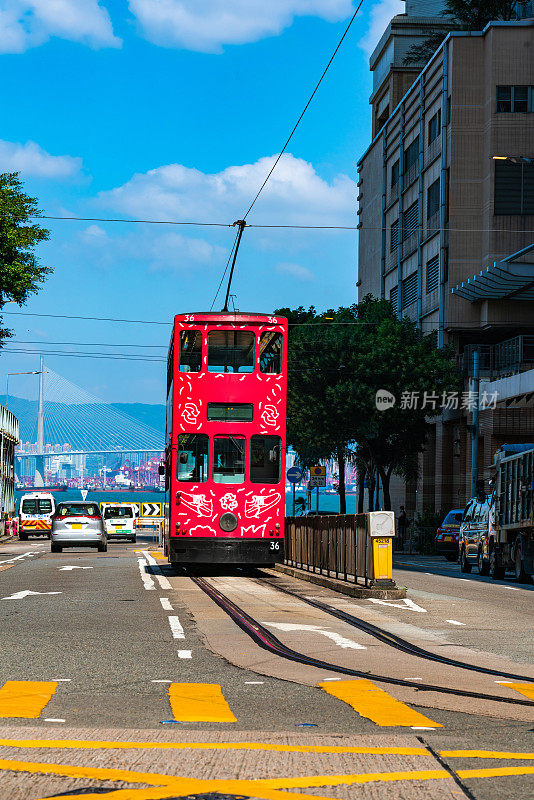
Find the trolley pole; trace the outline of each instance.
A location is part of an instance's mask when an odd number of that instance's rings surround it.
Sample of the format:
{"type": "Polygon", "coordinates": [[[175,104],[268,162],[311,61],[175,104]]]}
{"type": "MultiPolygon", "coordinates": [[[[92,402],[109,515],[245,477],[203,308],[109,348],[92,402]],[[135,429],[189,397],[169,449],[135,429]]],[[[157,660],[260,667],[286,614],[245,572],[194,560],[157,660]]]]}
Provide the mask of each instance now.
{"type": "Polygon", "coordinates": [[[244,228],[248,225],[245,220],[238,220],[232,224],[239,227],[238,234],[234,251],[232,263],[227,288],[225,302],[222,312],[229,312],[228,306],[231,286],[236,260],[244,228]]]}

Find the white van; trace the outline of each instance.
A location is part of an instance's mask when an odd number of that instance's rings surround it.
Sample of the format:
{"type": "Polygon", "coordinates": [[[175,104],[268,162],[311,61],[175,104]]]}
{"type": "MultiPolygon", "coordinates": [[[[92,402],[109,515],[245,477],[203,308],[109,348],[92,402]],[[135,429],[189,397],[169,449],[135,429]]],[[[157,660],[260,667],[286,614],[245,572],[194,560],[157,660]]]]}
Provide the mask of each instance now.
{"type": "Polygon", "coordinates": [[[136,542],[136,505],[129,503],[114,503],[104,502],[100,504],[105,528],[108,540],[112,539],[125,538],[134,543],[136,542]]]}
{"type": "Polygon", "coordinates": [[[42,492],[32,492],[23,495],[20,500],[19,509],[19,540],[23,541],[27,540],[29,535],[36,536],[44,536],[50,538],[52,516],[54,515],[56,507],[54,496],[50,493],[42,492]]]}

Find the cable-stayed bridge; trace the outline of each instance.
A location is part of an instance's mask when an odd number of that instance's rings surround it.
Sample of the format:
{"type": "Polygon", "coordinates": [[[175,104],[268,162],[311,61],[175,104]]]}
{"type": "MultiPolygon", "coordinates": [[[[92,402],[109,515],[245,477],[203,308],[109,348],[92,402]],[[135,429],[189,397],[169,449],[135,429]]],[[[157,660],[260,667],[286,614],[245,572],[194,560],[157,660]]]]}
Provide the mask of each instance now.
{"type": "Polygon", "coordinates": [[[34,406],[30,404],[19,417],[20,428],[28,435],[30,444],[21,441],[16,453],[19,476],[34,475],[34,486],[44,486],[45,472],[52,459],[74,458],[74,465],[78,471],[83,471],[87,456],[102,456],[102,469],[124,465],[125,460],[135,465],[163,452],[164,432],[140,421],[114,407],[50,369],[43,368],[41,360],[37,414],[34,406]]]}

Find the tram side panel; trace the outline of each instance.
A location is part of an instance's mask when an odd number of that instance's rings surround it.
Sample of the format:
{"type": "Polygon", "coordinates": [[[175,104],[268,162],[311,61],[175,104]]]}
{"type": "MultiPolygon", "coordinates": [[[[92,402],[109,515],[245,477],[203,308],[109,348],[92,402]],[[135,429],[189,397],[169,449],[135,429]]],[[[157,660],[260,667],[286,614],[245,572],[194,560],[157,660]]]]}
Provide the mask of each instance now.
{"type": "Polygon", "coordinates": [[[287,324],[283,319],[245,317],[232,326],[223,315],[205,322],[177,317],[175,321],[174,361],[173,422],[170,471],[168,553],[170,561],[176,563],[214,563],[271,564],[283,558],[285,499],[284,493],[285,455],[287,324]],[[208,338],[211,333],[216,334],[209,341],[223,340],[225,358],[232,358],[226,341],[254,341],[253,360],[248,366],[249,372],[213,372],[208,369],[207,352],[208,338]],[[182,334],[202,342],[201,367],[197,356],[196,371],[183,372],[180,366],[180,338],[182,334]],[[279,371],[265,372],[265,343],[269,338],[280,343],[282,356],[279,371]],[[281,335],[281,339],[273,339],[274,334],[281,335]]]}

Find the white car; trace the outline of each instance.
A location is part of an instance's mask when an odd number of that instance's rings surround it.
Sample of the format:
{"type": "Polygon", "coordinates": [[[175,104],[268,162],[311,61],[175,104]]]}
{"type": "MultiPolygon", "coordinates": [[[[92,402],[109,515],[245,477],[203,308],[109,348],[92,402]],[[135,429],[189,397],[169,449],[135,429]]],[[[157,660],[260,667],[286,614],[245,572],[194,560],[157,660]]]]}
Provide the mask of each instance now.
{"type": "Polygon", "coordinates": [[[135,505],[128,503],[102,503],[101,506],[104,524],[108,540],[124,538],[134,543],[136,542],[136,514],[135,505]]]}

